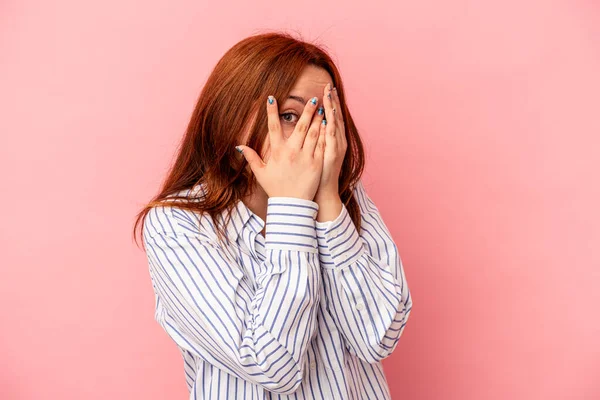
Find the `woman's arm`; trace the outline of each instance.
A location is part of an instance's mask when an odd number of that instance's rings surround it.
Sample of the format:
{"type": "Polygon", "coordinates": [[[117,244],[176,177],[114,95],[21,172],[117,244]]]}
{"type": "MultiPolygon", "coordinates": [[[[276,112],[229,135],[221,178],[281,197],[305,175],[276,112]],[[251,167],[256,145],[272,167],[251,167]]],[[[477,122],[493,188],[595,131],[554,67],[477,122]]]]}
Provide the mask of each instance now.
{"type": "Polygon", "coordinates": [[[301,384],[308,343],[317,326],[316,314],[320,297],[321,282],[315,226],[315,218],[318,211],[317,203],[299,198],[271,197],[268,201],[265,241],[266,258],[260,268],[264,273],[258,275],[256,292],[251,288],[240,265],[214,241],[199,232],[191,232],[180,215],[168,207],[155,208],[148,214],[144,229],[144,238],[153,286],[157,299],[156,319],[171,338],[181,347],[217,367],[235,376],[262,386],[269,391],[284,394],[293,393],[301,384]]]}
{"type": "Polygon", "coordinates": [[[354,194],[360,206],[362,222],[360,232],[357,231],[344,204],[341,211],[334,220],[325,222],[316,222],[320,261],[322,271],[326,305],[338,328],[342,333],[349,351],[363,360],[372,363],[385,358],[393,352],[403,331],[412,307],[412,301],[397,248],[373,201],[368,196],[360,180],[354,190],[354,194]]]}

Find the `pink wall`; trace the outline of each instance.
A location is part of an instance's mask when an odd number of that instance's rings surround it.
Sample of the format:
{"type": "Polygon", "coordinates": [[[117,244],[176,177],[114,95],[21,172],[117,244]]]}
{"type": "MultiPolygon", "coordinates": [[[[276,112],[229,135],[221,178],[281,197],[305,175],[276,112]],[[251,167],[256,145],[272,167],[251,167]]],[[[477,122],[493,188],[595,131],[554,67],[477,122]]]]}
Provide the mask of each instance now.
{"type": "Polygon", "coordinates": [[[186,392],[180,354],[153,319],[153,298],[145,257],[131,242],[132,218],[163,177],[202,84],[219,57],[238,40],[263,28],[289,28],[326,43],[339,63],[347,87],[349,103],[367,144],[368,164],[364,180],[399,246],[416,305],[397,351],[384,362],[394,399],[529,399],[600,399],[600,289],[599,154],[600,136],[600,5],[592,1],[400,1],[369,8],[348,2],[239,2],[234,6],[216,2],[105,1],[101,2],[4,0],[0,5],[0,108],[2,201],[0,308],[0,399],[185,399],[186,392]]]}

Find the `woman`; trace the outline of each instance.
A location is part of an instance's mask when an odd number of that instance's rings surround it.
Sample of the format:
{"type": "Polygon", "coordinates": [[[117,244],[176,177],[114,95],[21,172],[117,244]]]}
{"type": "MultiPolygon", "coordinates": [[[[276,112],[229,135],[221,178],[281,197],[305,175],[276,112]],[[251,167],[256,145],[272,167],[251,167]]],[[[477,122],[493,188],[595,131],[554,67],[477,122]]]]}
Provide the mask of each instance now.
{"type": "Polygon", "coordinates": [[[397,247],[372,200],[368,197],[360,179],[364,163],[363,145],[346,105],[341,77],[331,58],[317,46],[296,39],[285,33],[266,33],[244,39],[232,47],[217,64],[202,90],[176,159],[159,194],[139,213],[134,230],[140,221],[155,298],[155,319],[175,342],[182,354],[190,399],[390,399],[390,394],[380,360],[390,355],[396,347],[411,310],[412,302],[397,247]]]}

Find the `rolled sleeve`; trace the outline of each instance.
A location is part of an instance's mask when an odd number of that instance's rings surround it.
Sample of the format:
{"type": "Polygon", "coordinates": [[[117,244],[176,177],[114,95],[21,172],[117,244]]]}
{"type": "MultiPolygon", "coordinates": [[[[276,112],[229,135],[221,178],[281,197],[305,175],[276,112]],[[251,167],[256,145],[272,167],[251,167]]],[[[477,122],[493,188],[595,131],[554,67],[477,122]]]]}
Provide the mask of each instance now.
{"type": "Polygon", "coordinates": [[[318,253],[318,245],[315,224],[319,207],[317,203],[313,201],[299,198],[289,197],[270,197],[268,201],[265,236],[265,249],[276,249],[293,250],[314,253],[318,253]]]}
{"type": "Polygon", "coordinates": [[[320,222],[316,221],[315,224],[319,249],[320,263],[323,268],[330,268],[341,267],[352,264],[356,260],[361,257],[363,242],[357,230],[345,205],[342,202],[342,209],[339,215],[333,221],[320,222]]]}

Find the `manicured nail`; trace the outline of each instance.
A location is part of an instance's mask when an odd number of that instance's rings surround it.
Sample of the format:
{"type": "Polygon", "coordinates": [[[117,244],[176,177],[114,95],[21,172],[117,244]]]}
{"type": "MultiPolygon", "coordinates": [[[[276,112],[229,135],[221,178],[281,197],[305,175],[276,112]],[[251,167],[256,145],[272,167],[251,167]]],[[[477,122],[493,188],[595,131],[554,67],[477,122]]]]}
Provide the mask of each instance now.
{"type": "Polygon", "coordinates": [[[311,103],[314,105],[318,104],[317,103],[317,97],[314,97],[311,99],[311,103]]]}
{"type": "Polygon", "coordinates": [[[240,148],[242,147],[237,146],[235,147],[238,152],[241,153],[244,151],[240,148]]]}
{"type": "Polygon", "coordinates": [[[269,104],[273,104],[274,100],[274,97],[270,95],[269,97],[268,95],[268,100],[269,104]]]}
{"type": "Polygon", "coordinates": [[[326,125],[327,124],[327,120],[325,119],[323,119],[322,122],[323,125],[326,125]]]}
{"type": "Polygon", "coordinates": [[[318,112],[319,115],[322,115],[324,113],[324,109],[323,107],[319,107],[318,112]]]}
{"type": "Polygon", "coordinates": [[[328,93],[327,96],[330,100],[331,98],[331,93],[328,93]]]}
{"type": "Polygon", "coordinates": [[[333,91],[336,91],[337,93],[337,88],[335,87],[334,86],[333,91]]]}
{"type": "Polygon", "coordinates": [[[332,90],[331,83],[328,83],[327,86],[327,90],[330,91],[332,90]]]}

